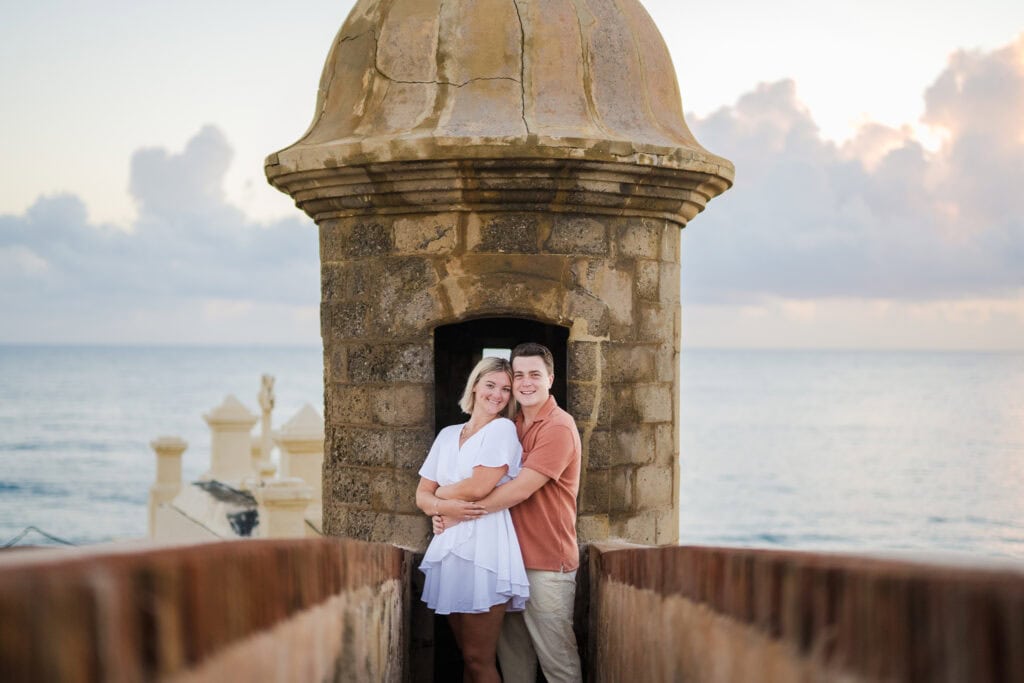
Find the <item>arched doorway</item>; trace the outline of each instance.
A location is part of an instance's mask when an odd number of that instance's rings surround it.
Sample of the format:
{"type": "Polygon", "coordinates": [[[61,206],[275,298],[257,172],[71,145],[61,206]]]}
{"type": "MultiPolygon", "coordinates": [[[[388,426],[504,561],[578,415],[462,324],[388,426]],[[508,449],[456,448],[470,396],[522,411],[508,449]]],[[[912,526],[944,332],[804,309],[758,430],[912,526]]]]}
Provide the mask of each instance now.
{"type": "Polygon", "coordinates": [[[444,426],[464,422],[466,418],[457,405],[472,367],[485,355],[505,355],[519,343],[534,342],[545,345],[551,350],[554,360],[555,381],[551,391],[560,406],[566,406],[568,328],[523,318],[502,317],[498,318],[481,318],[438,327],[434,330],[435,394],[435,431],[440,431],[444,426]]]}

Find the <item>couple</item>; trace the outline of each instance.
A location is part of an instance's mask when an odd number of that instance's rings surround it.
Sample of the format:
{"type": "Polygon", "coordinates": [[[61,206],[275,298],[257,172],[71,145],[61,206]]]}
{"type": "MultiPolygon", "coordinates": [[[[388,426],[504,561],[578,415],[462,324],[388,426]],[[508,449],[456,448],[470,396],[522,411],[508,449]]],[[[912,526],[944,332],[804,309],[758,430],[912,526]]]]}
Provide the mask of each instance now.
{"type": "Polygon", "coordinates": [[[421,479],[416,494],[417,507],[433,517],[435,535],[419,568],[425,573],[423,600],[438,613],[447,615],[465,664],[466,681],[500,681],[494,659],[497,651],[505,681],[535,681],[538,660],[548,681],[581,681],[581,671],[572,624],[578,551],[575,528],[581,461],[581,442],[575,422],[549,395],[554,378],[553,354],[541,344],[525,343],[512,350],[510,361],[485,357],[472,371],[459,405],[470,417],[464,425],[448,426],[439,433],[420,472],[421,479]]]}

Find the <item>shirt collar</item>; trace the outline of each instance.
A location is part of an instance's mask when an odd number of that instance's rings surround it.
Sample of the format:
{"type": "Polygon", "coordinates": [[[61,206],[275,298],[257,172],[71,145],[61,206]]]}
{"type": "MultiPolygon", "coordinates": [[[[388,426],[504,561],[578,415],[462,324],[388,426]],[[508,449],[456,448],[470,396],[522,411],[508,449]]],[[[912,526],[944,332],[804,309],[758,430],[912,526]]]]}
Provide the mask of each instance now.
{"type": "MultiPolygon", "coordinates": [[[[557,403],[553,395],[549,395],[549,397],[542,406],[532,423],[535,424],[544,420],[552,413],[557,406],[557,403]]],[[[525,418],[521,410],[516,416],[516,422],[521,425],[525,418]]]]}

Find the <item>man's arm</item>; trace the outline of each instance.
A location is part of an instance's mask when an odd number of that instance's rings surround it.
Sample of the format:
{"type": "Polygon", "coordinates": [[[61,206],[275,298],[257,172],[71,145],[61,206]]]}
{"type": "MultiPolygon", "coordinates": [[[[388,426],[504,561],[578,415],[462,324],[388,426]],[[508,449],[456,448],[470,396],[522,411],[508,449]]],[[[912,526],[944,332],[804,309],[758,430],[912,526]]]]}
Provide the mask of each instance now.
{"type": "Polygon", "coordinates": [[[514,479],[496,488],[484,498],[478,501],[479,505],[488,513],[499,511],[516,505],[525,500],[547,483],[551,478],[525,466],[514,479]]]}
{"type": "MultiPolygon", "coordinates": [[[[437,535],[457,524],[479,515],[502,510],[513,506],[525,500],[550,480],[547,476],[528,468],[523,468],[516,478],[505,484],[494,489],[492,493],[477,502],[478,508],[470,510],[468,514],[436,514],[432,516],[432,523],[433,533],[437,535]]],[[[437,492],[442,492],[440,487],[437,492]]]]}

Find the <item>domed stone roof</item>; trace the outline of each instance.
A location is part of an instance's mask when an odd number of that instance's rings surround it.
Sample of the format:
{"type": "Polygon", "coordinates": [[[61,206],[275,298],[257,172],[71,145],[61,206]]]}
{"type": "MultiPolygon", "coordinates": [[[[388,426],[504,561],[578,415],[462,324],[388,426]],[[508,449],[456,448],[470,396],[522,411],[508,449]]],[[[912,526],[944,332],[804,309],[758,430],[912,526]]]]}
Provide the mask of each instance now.
{"type": "MultiPolygon", "coordinates": [[[[367,185],[374,177],[342,172],[407,162],[443,162],[438,166],[420,168],[425,177],[460,176],[459,189],[465,190],[465,173],[444,162],[460,162],[478,169],[484,161],[517,159],[553,162],[564,161],[620,165],[632,179],[612,178],[609,182],[633,186],[640,167],[661,177],[686,174],[687,208],[679,210],[684,221],[703,208],[707,200],[731,186],[733,164],[702,149],[684,122],[680,94],[668,50],[652,20],[637,0],[359,0],[338,34],[323,71],[313,123],[300,141],[266,159],[268,179],[314,217],[382,209],[380,201],[370,199],[367,185]],[[325,187],[361,185],[332,193],[325,187]]],[[[465,192],[439,201],[450,208],[466,201],[465,192]]]]}

